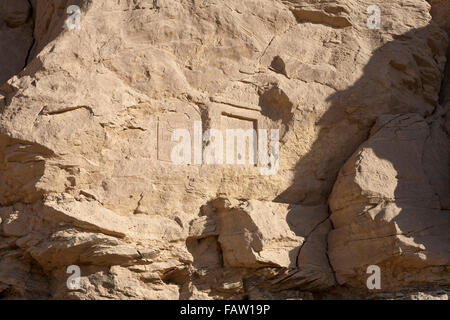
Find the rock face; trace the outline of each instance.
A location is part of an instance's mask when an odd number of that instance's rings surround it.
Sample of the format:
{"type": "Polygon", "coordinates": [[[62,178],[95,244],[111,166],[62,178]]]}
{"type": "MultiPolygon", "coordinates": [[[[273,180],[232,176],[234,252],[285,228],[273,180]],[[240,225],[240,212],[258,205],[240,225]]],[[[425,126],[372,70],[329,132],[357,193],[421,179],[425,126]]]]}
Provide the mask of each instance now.
{"type": "Polygon", "coordinates": [[[335,228],[329,235],[329,249],[330,259],[340,283],[350,282],[361,276],[365,278],[365,271],[368,265],[383,266],[385,285],[397,290],[403,286],[431,283],[448,284],[450,279],[446,275],[450,258],[450,243],[448,239],[448,230],[450,222],[449,184],[450,180],[449,163],[449,140],[442,129],[442,121],[434,120],[430,127],[422,117],[416,114],[381,117],[372,130],[371,137],[354,153],[341,170],[330,198],[331,219],[335,228]]]}
{"type": "Polygon", "coordinates": [[[79,299],[301,299],[351,297],[363,298],[448,299],[450,255],[450,66],[447,62],[449,37],[450,2],[442,0],[379,0],[380,26],[373,29],[374,12],[371,1],[343,0],[330,1],[280,0],[215,1],[141,0],[108,1],[3,0],[0,4],[0,182],[0,298],[79,299]],[[368,266],[380,267],[381,289],[371,290],[366,286],[368,266]],[[69,265],[80,268],[79,288],[67,285],[69,265]]]}

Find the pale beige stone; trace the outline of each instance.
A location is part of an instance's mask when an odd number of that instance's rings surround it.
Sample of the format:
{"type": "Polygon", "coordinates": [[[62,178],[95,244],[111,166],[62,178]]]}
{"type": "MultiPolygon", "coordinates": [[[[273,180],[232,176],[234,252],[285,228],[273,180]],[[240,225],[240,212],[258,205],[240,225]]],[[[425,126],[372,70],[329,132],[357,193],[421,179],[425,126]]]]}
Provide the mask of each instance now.
{"type": "Polygon", "coordinates": [[[450,5],[445,0],[378,0],[383,17],[380,31],[367,28],[367,7],[374,2],[354,0],[245,0],[184,1],[172,0],[77,1],[81,11],[80,30],[66,26],[68,0],[4,0],[0,1],[0,274],[0,296],[5,298],[120,299],[310,299],[314,297],[372,297],[365,287],[367,264],[379,264],[383,271],[381,299],[391,299],[392,292],[402,292],[402,297],[426,299],[436,296],[427,287],[448,285],[449,149],[450,68],[447,62],[450,5]],[[279,168],[273,175],[261,175],[264,164],[210,165],[196,161],[181,165],[172,163],[171,152],[176,144],[171,138],[175,129],[185,129],[193,136],[197,122],[202,121],[202,133],[213,128],[225,135],[227,129],[280,129],[279,168]],[[71,292],[66,285],[68,265],[80,265],[82,272],[81,290],[71,292]]]}

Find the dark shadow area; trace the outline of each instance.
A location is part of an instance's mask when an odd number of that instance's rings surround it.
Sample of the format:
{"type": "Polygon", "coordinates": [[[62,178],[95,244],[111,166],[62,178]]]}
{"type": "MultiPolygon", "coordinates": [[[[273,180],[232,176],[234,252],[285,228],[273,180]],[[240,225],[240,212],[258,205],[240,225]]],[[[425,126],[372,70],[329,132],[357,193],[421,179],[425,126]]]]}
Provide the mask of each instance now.
{"type": "Polygon", "coordinates": [[[33,27],[32,10],[30,5],[27,0],[1,0],[0,5],[0,85],[22,70],[27,59],[28,53],[33,41],[32,32],[33,34],[33,27]]]}
{"type": "Polygon", "coordinates": [[[426,117],[434,113],[438,105],[438,98],[433,93],[433,88],[438,87],[441,80],[438,76],[437,67],[441,62],[437,60],[444,53],[440,51],[443,32],[434,23],[426,27],[412,30],[405,34],[396,36],[393,41],[387,43],[374,51],[370,60],[363,70],[364,75],[353,85],[345,90],[336,92],[327,99],[331,103],[330,107],[316,124],[320,127],[319,135],[307,154],[296,165],[295,176],[292,185],[278,196],[275,201],[280,202],[312,205],[326,203],[339,170],[347,159],[351,156],[361,143],[367,140],[371,129],[379,115],[417,113],[426,117]]]}
{"type": "MultiPolygon", "coordinates": [[[[448,158],[450,147],[448,136],[443,131],[443,119],[447,111],[442,105],[449,97],[448,89],[449,63],[447,63],[447,80],[441,83],[441,72],[444,67],[444,58],[447,51],[444,47],[445,33],[433,22],[424,28],[412,30],[396,37],[376,50],[364,68],[363,76],[349,88],[329,96],[330,107],[317,123],[320,128],[320,132],[309,153],[297,163],[294,184],[277,197],[275,201],[310,205],[327,202],[339,171],[345,163],[368,138],[379,116],[406,117],[405,122],[399,121],[393,130],[396,140],[388,140],[376,147],[369,146],[377,158],[387,160],[398,173],[398,184],[395,190],[394,204],[401,210],[390,223],[396,223],[398,228],[417,243],[423,245],[428,256],[428,260],[420,262],[414,252],[406,252],[390,260],[401,259],[400,265],[408,272],[413,269],[424,279],[417,279],[418,284],[445,284],[445,280],[436,280],[421,268],[440,266],[445,268],[445,258],[448,254],[448,240],[445,244],[445,235],[450,233],[450,216],[447,203],[443,198],[450,198],[448,186],[449,173],[448,158]],[[440,206],[421,193],[420,184],[428,185],[435,193],[435,198],[440,198],[440,206]],[[425,173],[421,176],[416,172],[408,172],[413,162],[425,173]],[[418,133],[414,130],[425,130],[425,137],[415,137],[418,133]],[[421,119],[419,125],[407,119],[415,117],[421,119]],[[320,186],[310,184],[311,180],[316,180],[320,186]],[[435,88],[441,88],[439,93],[435,88]]],[[[374,224],[373,228],[378,228],[379,224],[374,224]]]]}
{"type": "Polygon", "coordinates": [[[6,136],[0,135],[0,206],[7,206],[17,202],[32,203],[41,199],[42,193],[36,185],[44,174],[45,168],[45,160],[55,155],[52,151],[43,146],[38,144],[11,138],[6,136]]]}
{"type": "MultiPolygon", "coordinates": [[[[294,114],[292,111],[293,105],[286,93],[280,88],[276,86],[270,86],[259,92],[259,103],[258,103],[261,108],[261,114],[267,117],[272,121],[274,126],[280,128],[280,139],[283,138],[289,125],[293,120],[294,114]]],[[[277,63],[283,63],[282,59],[277,63]]]]}
{"type": "Polygon", "coordinates": [[[440,100],[440,104],[445,107],[447,103],[450,103],[450,62],[449,64],[450,58],[450,45],[448,46],[446,57],[447,55],[447,62],[443,80],[442,83],[439,100],[440,100]]]}

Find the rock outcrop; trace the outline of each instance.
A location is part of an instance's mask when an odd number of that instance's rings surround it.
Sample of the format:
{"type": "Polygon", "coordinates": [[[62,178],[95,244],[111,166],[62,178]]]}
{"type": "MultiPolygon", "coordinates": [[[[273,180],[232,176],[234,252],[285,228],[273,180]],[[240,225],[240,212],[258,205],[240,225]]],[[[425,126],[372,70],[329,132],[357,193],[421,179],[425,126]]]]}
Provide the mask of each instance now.
{"type": "Polygon", "coordinates": [[[340,283],[355,281],[355,285],[362,282],[354,279],[359,277],[366,278],[366,270],[368,265],[379,265],[383,271],[384,286],[397,290],[412,284],[419,286],[425,284],[448,285],[450,280],[447,274],[450,249],[448,238],[448,230],[450,222],[449,184],[450,178],[449,165],[449,140],[442,129],[442,121],[433,121],[430,127],[425,119],[415,113],[395,116],[382,116],[372,130],[372,135],[354,154],[342,168],[330,198],[331,219],[335,228],[329,235],[329,249],[330,259],[340,283]]]}
{"type": "Polygon", "coordinates": [[[344,297],[425,299],[447,298],[450,285],[449,259],[450,205],[450,87],[449,40],[450,2],[442,0],[377,0],[381,21],[378,29],[368,26],[370,0],[265,0],[227,1],[131,0],[115,1],[3,0],[0,4],[0,174],[0,298],[9,299],[312,299],[344,297]],[[374,291],[366,288],[367,268],[373,264],[381,269],[381,288],[374,291]],[[69,265],[81,270],[80,285],[77,289],[67,285],[69,265]],[[248,140],[239,152],[237,144],[246,131],[248,140]],[[189,147],[174,153],[183,136],[189,147]],[[242,130],[228,141],[230,129],[242,130]],[[174,163],[174,154],[184,161],[174,163]]]}

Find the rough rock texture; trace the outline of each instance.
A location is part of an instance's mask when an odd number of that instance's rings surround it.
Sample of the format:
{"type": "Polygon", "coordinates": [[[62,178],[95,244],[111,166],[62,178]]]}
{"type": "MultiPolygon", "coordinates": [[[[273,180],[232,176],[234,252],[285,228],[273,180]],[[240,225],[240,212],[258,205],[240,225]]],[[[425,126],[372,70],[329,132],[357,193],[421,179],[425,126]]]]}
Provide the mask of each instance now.
{"type": "Polygon", "coordinates": [[[2,0],[0,4],[0,265],[0,297],[6,299],[22,298],[59,299],[290,299],[351,297],[382,299],[447,299],[450,285],[449,259],[450,161],[450,66],[447,62],[450,27],[450,2],[445,0],[379,0],[381,29],[367,28],[367,8],[373,0],[199,0],[77,0],[2,0]],[[172,131],[184,128],[194,136],[197,121],[202,121],[201,133],[213,128],[223,133],[228,129],[280,129],[279,167],[273,176],[261,174],[264,165],[176,164],[171,161],[172,131]],[[75,4],[81,8],[81,29],[66,28],[67,6],[75,4]],[[381,290],[367,290],[368,265],[381,267],[381,290]],[[66,285],[70,264],[81,268],[81,288],[71,291],[66,285]]]}
{"type": "Polygon", "coordinates": [[[353,278],[364,277],[368,265],[377,265],[392,272],[385,274],[384,285],[397,289],[410,284],[420,285],[430,283],[449,284],[448,272],[450,256],[449,226],[450,222],[450,204],[448,195],[450,179],[449,164],[449,140],[443,131],[440,123],[435,122],[429,127],[425,119],[415,113],[395,116],[382,116],[372,130],[371,138],[364,142],[342,168],[330,198],[331,219],[335,228],[329,235],[329,249],[330,259],[340,283],[351,282],[353,278]]]}

